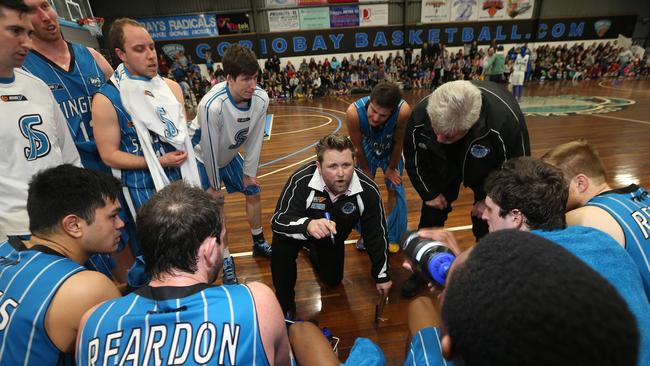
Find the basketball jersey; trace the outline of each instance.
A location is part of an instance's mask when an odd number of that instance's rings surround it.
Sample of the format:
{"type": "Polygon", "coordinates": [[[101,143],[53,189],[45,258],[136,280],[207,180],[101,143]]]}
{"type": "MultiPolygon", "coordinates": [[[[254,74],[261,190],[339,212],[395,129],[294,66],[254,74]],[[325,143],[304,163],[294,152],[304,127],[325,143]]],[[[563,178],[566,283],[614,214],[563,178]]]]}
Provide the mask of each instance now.
{"type": "Polygon", "coordinates": [[[246,149],[244,168],[244,174],[252,177],[256,177],[262,145],[266,115],[269,99],[267,93],[258,86],[255,90],[247,108],[239,108],[229,92],[228,82],[224,81],[214,86],[202,99],[198,107],[198,118],[201,130],[201,150],[211,186],[219,187],[219,169],[229,164],[237,155],[241,147],[246,149]]]}
{"type": "Polygon", "coordinates": [[[84,167],[109,172],[107,166],[102,162],[96,147],[92,129],[91,98],[106,81],[105,76],[92,55],[84,45],[68,43],[68,47],[71,57],[69,71],[66,71],[41,54],[34,50],[30,51],[22,67],[44,81],[49,87],[66,119],[78,150],[84,167]]]}
{"type": "Polygon", "coordinates": [[[0,145],[3,149],[0,161],[0,229],[0,239],[6,235],[26,235],[30,233],[28,226],[29,221],[26,208],[28,185],[33,175],[40,170],[66,163],[80,165],[79,156],[64,118],[47,86],[39,79],[20,69],[15,69],[14,78],[0,80],[0,114],[3,120],[3,126],[0,132],[0,145]]]}
{"type": "Polygon", "coordinates": [[[354,104],[357,110],[364,148],[366,156],[373,155],[377,158],[384,158],[389,157],[392,151],[393,143],[393,137],[400,110],[404,100],[400,100],[398,106],[389,117],[383,127],[379,128],[375,128],[370,125],[367,114],[368,103],[370,102],[370,97],[366,96],[357,100],[354,104]]]}
{"type": "Polygon", "coordinates": [[[520,55],[522,54],[518,54],[515,61],[514,60],[513,70],[511,71],[515,72],[526,73],[529,57],[528,55],[522,56],[520,55]]]}
{"type": "Polygon", "coordinates": [[[0,256],[0,365],[72,365],[74,359],[72,354],[64,354],[54,345],[46,332],[44,320],[51,301],[59,288],[69,277],[85,269],[77,263],[44,247],[33,247],[29,250],[13,251],[0,256]]]}
{"type": "Polygon", "coordinates": [[[625,245],[626,249],[638,267],[641,274],[646,293],[650,299],[650,197],[648,197],[648,191],[642,187],[633,184],[629,186],[619,189],[608,191],[594,197],[587,202],[587,206],[593,206],[601,208],[610,214],[619,224],[625,235],[625,245]]]}
{"type": "Polygon", "coordinates": [[[141,365],[195,365],[199,364],[222,365],[269,365],[262,343],[254,300],[250,291],[245,285],[233,285],[213,286],[205,284],[183,287],[143,287],[124,297],[107,301],[98,307],[90,316],[81,331],[77,348],[77,365],[110,365],[127,363],[141,365]]]}
{"type": "MultiPolygon", "coordinates": [[[[134,155],[145,157],[142,149],[134,126],[128,113],[121,102],[119,91],[112,83],[107,83],[102,86],[98,92],[107,97],[114,107],[117,117],[121,135],[119,150],[134,155]]],[[[113,176],[121,180],[122,184],[127,187],[142,189],[155,189],[154,183],[148,168],[138,169],[120,169],[112,168],[113,176]]],[[[151,133],[151,139],[154,151],[159,156],[176,150],[172,145],[159,140],[158,135],[151,133]]],[[[170,181],[175,181],[181,178],[180,168],[163,168],[170,181]]]]}

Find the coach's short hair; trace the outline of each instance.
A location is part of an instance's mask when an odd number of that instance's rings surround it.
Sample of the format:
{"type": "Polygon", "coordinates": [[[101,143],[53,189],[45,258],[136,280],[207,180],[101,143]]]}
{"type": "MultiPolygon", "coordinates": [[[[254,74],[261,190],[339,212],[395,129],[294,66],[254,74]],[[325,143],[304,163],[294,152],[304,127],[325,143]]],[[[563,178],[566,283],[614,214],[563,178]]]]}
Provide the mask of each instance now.
{"type": "Polygon", "coordinates": [[[182,181],[176,181],[160,191],[149,200],[139,211],[136,226],[147,273],[156,279],[165,274],[172,274],[178,271],[191,273],[196,272],[198,260],[198,249],[207,237],[215,237],[219,243],[223,224],[221,206],[214,197],[201,189],[190,185],[182,181]]]}
{"type": "Polygon", "coordinates": [[[109,32],[109,41],[113,49],[118,48],[124,52],[124,27],[128,25],[139,27],[146,29],[143,24],[133,19],[124,17],[116,19],[111,25],[109,32]]]}
{"type": "Polygon", "coordinates": [[[107,201],[117,201],[121,188],[121,183],[111,175],[91,169],[86,169],[67,164],[59,166],[40,171],[33,176],[28,189],[27,210],[29,218],[29,231],[34,234],[49,234],[57,231],[61,221],[65,216],[73,214],[85,220],[89,225],[95,221],[95,210],[104,207],[107,201]]]}
{"type": "Polygon", "coordinates": [[[579,174],[584,174],[597,184],[605,183],[607,179],[606,172],[595,148],[589,145],[586,139],[576,140],[560,145],[549,151],[541,157],[544,161],[559,168],[564,174],[566,179],[569,181],[579,174]]]}
{"type": "Polygon", "coordinates": [[[433,128],[436,133],[450,133],[469,130],[479,119],[482,103],[482,98],[480,90],[469,81],[459,80],[445,83],[439,87],[428,97],[427,112],[433,128]]]}
{"type": "Polygon", "coordinates": [[[4,12],[4,8],[6,8],[14,10],[20,13],[21,14],[29,12],[30,10],[29,6],[26,5],[23,1],[24,0],[0,0],[0,17],[4,17],[5,16],[4,12]]]}
{"type": "Polygon", "coordinates": [[[236,79],[241,74],[251,76],[258,72],[260,68],[255,53],[250,48],[237,44],[232,44],[226,48],[222,58],[223,70],[226,75],[230,75],[232,79],[236,79]]]}
{"type": "Polygon", "coordinates": [[[442,307],[442,319],[451,339],[452,354],[468,366],[485,365],[570,366],[583,365],[636,365],[640,338],[635,319],[617,290],[598,273],[565,249],[545,239],[528,232],[513,230],[502,230],[486,236],[476,245],[465,262],[456,268],[449,279],[442,307]]]}
{"type": "Polygon", "coordinates": [[[492,172],[486,180],[484,185],[487,195],[497,204],[501,207],[499,214],[502,218],[515,209],[519,210],[525,217],[525,222],[529,229],[550,230],[564,229],[566,225],[565,214],[568,195],[568,183],[559,169],[538,159],[527,157],[519,157],[506,161],[501,168],[492,172]]]}
{"type": "Polygon", "coordinates": [[[394,110],[398,107],[400,102],[402,99],[402,94],[398,86],[394,83],[386,81],[382,81],[373,88],[371,92],[370,99],[371,102],[375,103],[381,107],[390,109],[394,110]]]}
{"type": "Polygon", "coordinates": [[[356,154],[356,150],[352,142],[348,137],[338,133],[332,133],[320,139],[315,148],[318,162],[322,164],[325,151],[330,150],[344,151],[349,149],[352,153],[353,158],[356,154]]]}

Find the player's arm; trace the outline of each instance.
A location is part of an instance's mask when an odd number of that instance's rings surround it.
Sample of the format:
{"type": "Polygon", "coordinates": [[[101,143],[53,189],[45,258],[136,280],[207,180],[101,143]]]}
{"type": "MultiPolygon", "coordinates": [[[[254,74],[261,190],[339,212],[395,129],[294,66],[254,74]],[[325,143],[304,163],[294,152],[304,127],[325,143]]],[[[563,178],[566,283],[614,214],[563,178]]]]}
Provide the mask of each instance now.
{"type": "Polygon", "coordinates": [[[81,318],[90,309],[101,302],[121,296],[119,292],[113,283],[104,275],[96,271],[85,270],[72,276],[63,283],[53,298],[45,317],[45,328],[48,335],[57,348],[66,353],[71,353],[75,351],[75,344],[81,318]]]}
{"type": "Polygon", "coordinates": [[[357,163],[360,169],[365,173],[370,176],[369,164],[362,145],[362,135],[357,110],[354,104],[351,104],[348,108],[346,112],[346,116],[345,120],[350,138],[356,150],[356,155],[357,163]]]}
{"type": "Polygon", "coordinates": [[[182,89],[178,83],[177,82],[167,78],[162,78],[171,90],[177,101],[179,102],[182,107],[183,115],[185,118],[186,121],[187,119],[187,114],[185,108],[185,103],[183,94],[182,89]]]}
{"type": "Polygon", "coordinates": [[[102,72],[107,80],[111,77],[114,71],[110,64],[101,53],[100,53],[93,48],[89,47],[87,47],[88,50],[91,54],[102,71],[102,72]]]}
{"type": "Polygon", "coordinates": [[[259,282],[251,282],[246,285],[250,290],[254,300],[263,345],[270,365],[290,365],[290,347],[283,315],[281,308],[272,290],[267,286],[259,282]]]}
{"type": "Polygon", "coordinates": [[[214,109],[210,109],[208,104],[199,103],[197,110],[197,117],[201,132],[200,140],[199,144],[201,149],[203,162],[208,176],[210,187],[218,191],[220,188],[220,182],[218,162],[219,130],[219,121],[224,117],[214,109]]]}
{"type": "Polygon", "coordinates": [[[585,206],[570,211],[566,213],[566,220],[567,226],[572,226],[581,225],[597,229],[608,234],[618,242],[621,246],[625,247],[625,234],[618,222],[606,211],[598,207],[592,206],[585,206]]]}
{"type": "Polygon", "coordinates": [[[109,99],[101,93],[97,93],[93,98],[92,103],[93,127],[94,135],[99,154],[103,162],[111,168],[122,169],[141,169],[148,168],[144,157],[125,152],[119,149],[121,138],[121,133],[115,108],[109,99]]]}
{"type": "Polygon", "coordinates": [[[402,158],[402,148],[404,143],[404,139],[407,121],[410,117],[411,113],[410,107],[407,102],[403,102],[398,116],[393,137],[392,149],[386,174],[386,178],[390,180],[393,184],[398,185],[402,183],[401,174],[397,169],[400,161],[402,158]]]}
{"type": "MultiPolygon", "coordinates": [[[[247,180],[251,183],[259,186],[259,182],[256,177],[260,158],[264,134],[264,130],[269,100],[265,91],[262,94],[264,106],[257,117],[251,121],[251,126],[244,144],[245,149],[244,166],[245,184],[247,180]],[[254,178],[250,179],[246,179],[246,177],[254,178]]],[[[258,98],[258,96],[253,95],[253,99],[258,98]]],[[[255,100],[255,102],[262,102],[259,100],[255,100]]]]}
{"type": "Polygon", "coordinates": [[[63,162],[80,167],[82,166],[79,154],[73,139],[66,119],[52,95],[52,109],[56,128],[58,136],[57,135],[59,146],[61,147],[61,151],[63,162]]]}

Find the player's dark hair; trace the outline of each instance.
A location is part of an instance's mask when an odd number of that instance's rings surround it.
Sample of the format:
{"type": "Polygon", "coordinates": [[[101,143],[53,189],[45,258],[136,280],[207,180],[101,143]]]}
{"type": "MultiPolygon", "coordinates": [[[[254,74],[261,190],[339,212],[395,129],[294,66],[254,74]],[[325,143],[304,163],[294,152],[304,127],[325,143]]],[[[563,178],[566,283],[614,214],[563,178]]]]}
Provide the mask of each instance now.
{"type": "Polygon", "coordinates": [[[94,170],[76,167],[68,164],[58,166],[40,171],[33,176],[28,188],[27,210],[29,218],[29,229],[32,234],[48,234],[57,230],[60,222],[65,216],[73,214],[85,220],[89,225],[95,221],[95,210],[104,207],[107,201],[113,201],[117,200],[121,187],[120,182],[111,175],[94,170]]]}
{"type": "Polygon", "coordinates": [[[0,17],[4,17],[5,16],[4,12],[4,8],[6,8],[14,10],[20,13],[21,15],[30,11],[30,8],[22,1],[24,0],[0,0],[0,17]]]}
{"type": "Polygon", "coordinates": [[[133,19],[129,18],[117,18],[111,25],[109,32],[109,42],[113,48],[118,48],[124,52],[124,27],[128,25],[144,28],[146,29],[144,25],[133,19]]]}
{"type": "Polygon", "coordinates": [[[540,366],[636,365],[640,338],[635,319],[616,289],[599,274],[564,248],[531,233],[514,230],[502,230],[486,236],[476,245],[465,262],[457,267],[451,275],[442,306],[442,320],[451,339],[452,353],[463,365],[540,366]]]}
{"type": "Polygon", "coordinates": [[[552,230],[562,229],[566,227],[565,213],[568,196],[568,184],[560,170],[540,160],[527,157],[521,157],[508,160],[503,164],[502,168],[492,172],[485,181],[485,191],[492,200],[501,207],[499,214],[502,218],[514,209],[519,210],[525,217],[525,222],[529,229],[552,230]]]}
{"type": "Polygon", "coordinates": [[[136,223],[137,233],[140,240],[142,253],[146,264],[146,271],[154,278],[158,278],[164,274],[172,274],[179,271],[192,273],[197,271],[198,255],[198,249],[207,237],[215,237],[219,243],[223,224],[220,204],[208,193],[199,188],[194,187],[182,181],[178,181],[169,185],[157,193],[140,209],[136,223]]]}
{"type": "Polygon", "coordinates": [[[250,48],[237,44],[232,44],[227,47],[223,55],[222,60],[224,73],[231,76],[233,80],[237,78],[237,76],[242,75],[252,76],[259,71],[260,68],[255,53],[250,48]]]}
{"type": "Polygon", "coordinates": [[[393,110],[397,108],[402,98],[402,94],[398,86],[394,83],[386,81],[382,81],[372,89],[370,97],[370,101],[384,108],[387,108],[393,110]]]}
{"type": "Polygon", "coordinates": [[[342,135],[338,133],[334,133],[327,135],[320,139],[315,148],[318,162],[321,163],[323,162],[323,158],[325,151],[330,150],[336,150],[341,152],[348,149],[352,152],[352,156],[355,157],[356,155],[356,150],[351,140],[346,136],[342,135]]]}

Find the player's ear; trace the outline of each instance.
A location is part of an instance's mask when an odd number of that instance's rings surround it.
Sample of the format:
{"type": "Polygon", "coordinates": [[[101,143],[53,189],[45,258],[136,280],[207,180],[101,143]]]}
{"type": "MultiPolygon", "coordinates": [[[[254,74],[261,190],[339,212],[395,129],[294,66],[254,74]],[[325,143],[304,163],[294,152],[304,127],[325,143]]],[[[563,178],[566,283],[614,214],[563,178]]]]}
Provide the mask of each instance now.
{"type": "Polygon", "coordinates": [[[62,229],[64,233],[76,239],[80,238],[83,234],[82,226],[86,223],[82,219],[75,215],[71,214],[66,216],[61,220],[60,224],[62,229]]]}
{"type": "Polygon", "coordinates": [[[453,356],[452,347],[452,342],[451,337],[448,335],[450,334],[446,334],[442,337],[441,342],[441,349],[443,357],[448,360],[451,360],[453,356]]]}
{"type": "Polygon", "coordinates": [[[124,62],[125,58],[125,52],[121,49],[118,47],[117,46],[114,50],[115,53],[122,62],[124,62]]]}
{"type": "Polygon", "coordinates": [[[204,240],[199,249],[199,254],[205,262],[209,268],[214,266],[218,260],[219,252],[220,249],[215,237],[209,236],[204,240]]]}
{"type": "Polygon", "coordinates": [[[589,189],[590,185],[590,179],[584,174],[580,173],[577,175],[572,179],[579,193],[583,193],[589,189]]]}

